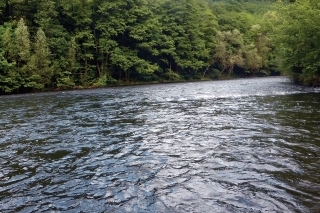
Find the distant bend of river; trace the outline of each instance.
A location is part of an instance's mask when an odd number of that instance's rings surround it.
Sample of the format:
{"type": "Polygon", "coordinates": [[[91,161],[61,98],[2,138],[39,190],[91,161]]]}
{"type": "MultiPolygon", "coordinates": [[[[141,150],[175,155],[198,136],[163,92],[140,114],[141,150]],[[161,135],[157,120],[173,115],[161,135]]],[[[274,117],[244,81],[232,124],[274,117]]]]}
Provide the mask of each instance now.
{"type": "Polygon", "coordinates": [[[0,212],[117,212],[121,213],[144,212],[222,212],[320,212],[320,89],[295,86],[285,77],[265,78],[140,86],[8,96],[0,96],[0,212]]]}

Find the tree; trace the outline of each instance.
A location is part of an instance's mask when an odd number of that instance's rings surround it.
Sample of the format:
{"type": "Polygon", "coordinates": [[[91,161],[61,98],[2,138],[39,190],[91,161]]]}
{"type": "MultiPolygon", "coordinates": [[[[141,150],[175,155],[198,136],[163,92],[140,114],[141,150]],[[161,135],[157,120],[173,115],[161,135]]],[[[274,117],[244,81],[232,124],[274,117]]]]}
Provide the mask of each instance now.
{"type": "Polygon", "coordinates": [[[8,93],[13,91],[19,88],[20,86],[18,79],[18,77],[15,72],[15,64],[14,59],[12,53],[12,29],[10,25],[4,27],[0,27],[0,79],[0,93],[3,92],[8,93]]]}
{"type": "Polygon", "coordinates": [[[1,42],[2,49],[3,51],[3,55],[7,60],[12,61],[12,62],[16,60],[15,51],[14,37],[14,32],[11,24],[7,24],[9,25],[4,25],[4,26],[0,28],[1,42]]]}
{"type": "Polygon", "coordinates": [[[245,68],[247,72],[251,71],[252,74],[255,74],[262,68],[263,64],[263,60],[261,56],[259,55],[258,50],[254,44],[248,44],[250,45],[245,45],[244,49],[243,54],[244,61],[243,68],[245,68]]]}
{"type": "Polygon", "coordinates": [[[211,51],[214,49],[217,23],[216,18],[210,9],[207,3],[203,1],[183,0],[184,1],[170,2],[164,1],[159,4],[158,12],[161,17],[161,22],[164,36],[163,37],[164,42],[162,43],[167,45],[158,49],[161,54],[160,56],[165,63],[167,63],[167,72],[171,75],[172,71],[176,72],[189,77],[196,75],[199,70],[207,66],[210,56],[211,51]]]}
{"type": "Polygon", "coordinates": [[[79,67],[79,65],[76,57],[77,55],[77,45],[74,37],[72,38],[71,39],[69,45],[69,50],[67,55],[67,59],[62,67],[64,70],[60,70],[58,73],[58,76],[56,77],[57,81],[57,86],[59,89],[63,89],[72,88],[75,84],[73,78],[77,72],[77,70],[79,67]]]}
{"type": "Polygon", "coordinates": [[[6,58],[3,56],[3,52],[0,52],[0,93],[2,92],[9,93],[19,88],[20,86],[19,82],[18,81],[14,72],[14,68],[15,64],[13,63],[8,62],[6,58]]]}
{"type": "Polygon", "coordinates": [[[94,32],[92,28],[93,23],[92,16],[93,0],[81,0],[67,1],[63,0],[62,7],[64,8],[64,12],[69,18],[72,23],[73,32],[73,36],[77,45],[77,54],[76,56],[80,66],[77,68],[78,73],[77,74],[78,82],[83,85],[88,86],[92,84],[97,75],[96,67],[93,63],[94,63],[95,51],[95,40],[94,32]]]}
{"type": "Polygon", "coordinates": [[[282,58],[282,69],[296,81],[307,85],[320,86],[320,28],[320,5],[317,0],[298,0],[293,3],[285,4],[280,2],[277,6],[277,10],[276,16],[273,20],[274,28],[274,36],[273,38],[279,54],[282,58]]]}
{"type": "Polygon", "coordinates": [[[213,60],[219,64],[222,73],[226,71],[227,71],[228,75],[230,75],[233,71],[234,66],[236,65],[240,67],[241,67],[245,64],[243,55],[244,43],[242,36],[243,35],[239,32],[240,31],[236,29],[232,31],[217,32],[217,43],[215,51],[215,53],[213,56],[213,60]]]}
{"type": "Polygon", "coordinates": [[[219,69],[223,72],[232,73],[235,69],[237,74],[245,71],[249,74],[254,74],[263,69],[269,69],[270,63],[275,57],[270,54],[273,49],[264,26],[273,26],[273,22],[267,19],[262,20],[262,15],[271,5],[265,1],[235,1],[181,0],[177,1],[161,0],[58,0],[6,0],[0,2],[0,34],[2,38],[1,61],[4,72],[2,76],[14,76],[14,81],[19,83],[10,85],[17,91],[30,91],[35,89],[70,88],[76,85],[80,87],[103,86],[109,83],[114,83],[116,78],[120,81],[144,81],[200,79],[207,76],[212,77],[211,71],[219,69]]]}
{"type": "Polygon", "coordinates": [[[127,10],[126,9],[126,1],[120,1],[110,0],[112,1],[95,0],[93,5],[95,13],[93,14],[95,19],[95,35],[96,51],[98,59],[97,66],[98,72],[99,70],[99,75],[103,75],[106,72],[110,71],[110,57],[115,48],[119,46],[118,42],[116,37],[123,34],[127,28],[126,23],[127,10]]]}
{"type": "Polygon", "coordinates": [[[14,42],[14,47],[16,59],[16,63],[19,71],[23,68],[23,64],[24,65],[29,61],[30,57],[31,45],[29,32],[27,27],[23,18],[22,17],[18,23],[17,27],[15,30],[14,35],[15,33],[14,42]]]}
{"type": "Polygon", "coordinates": [[[53,71],[51,65],[50,55],[51,53],[49,49],[46,37],[44,31],[40,28],[39,28],[36,35],[34,46],[34,53],[31,58],[29,65],[30,71],[33,75],[39,75],[40,77],[40,82],[37,83],[44,85],[39,87],[41,88],[47,85],[47,87],[52,86],[52,84],[51,79],[53,75],[53,71]]]}

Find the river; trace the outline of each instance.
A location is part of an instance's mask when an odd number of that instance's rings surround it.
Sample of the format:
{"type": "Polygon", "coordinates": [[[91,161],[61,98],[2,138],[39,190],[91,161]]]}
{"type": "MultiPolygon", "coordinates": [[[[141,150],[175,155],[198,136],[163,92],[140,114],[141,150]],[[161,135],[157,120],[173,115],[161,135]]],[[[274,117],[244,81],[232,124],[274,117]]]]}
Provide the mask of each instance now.
{"type": "Polygon", "coordinates": [[[88,90],[43,93],[0,97],[0,213],[14,212],[165,212],[315,212],[320,212],[320,89],[295,86],[287,78],[281,77],[234,80],[122,87],[88,90]]]}

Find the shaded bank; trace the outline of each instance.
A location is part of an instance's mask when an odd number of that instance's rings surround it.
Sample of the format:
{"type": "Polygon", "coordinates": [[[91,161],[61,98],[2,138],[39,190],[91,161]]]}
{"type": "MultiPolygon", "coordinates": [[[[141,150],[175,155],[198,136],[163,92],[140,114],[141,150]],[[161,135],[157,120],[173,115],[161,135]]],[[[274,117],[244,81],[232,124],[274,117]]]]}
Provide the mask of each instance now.
{"type": "Polygon", "coordinates": [[[196,82],[203,82],[210,81],[214,82],[230,80],[239,79],[245,79],[256,78],[261,79],[269,77],[279,77],[280,73],[276,72],[275,75],[271,76],[264,76],[263,72],[261,76],[244,76],[240,77],[240,76],[234,74],[230,75],[223,74],[218,77],[212,79],[208,78],[201,79],[181,80],[183,79],[172,81],[174,80],[148,81],[143,81],[139,82],[129,81],[130,82],[123,81],[119,81],[121,82],[116,81],[113,83],[108,85],[100,86],[95,85],[86,87],[82,86],[75,86],[72,88],[57,88],[47,89],[39,91],[28,90],[22,91],[14,91],[10,93],[6,93],[0,92],[0,95],[8,95],[29,94],[44,93],[48,92],[63,91],[84,90],[94,89],[109,88],[119,87],[132,86],[137,86],[161,84],[187,83],[196,82]]]}

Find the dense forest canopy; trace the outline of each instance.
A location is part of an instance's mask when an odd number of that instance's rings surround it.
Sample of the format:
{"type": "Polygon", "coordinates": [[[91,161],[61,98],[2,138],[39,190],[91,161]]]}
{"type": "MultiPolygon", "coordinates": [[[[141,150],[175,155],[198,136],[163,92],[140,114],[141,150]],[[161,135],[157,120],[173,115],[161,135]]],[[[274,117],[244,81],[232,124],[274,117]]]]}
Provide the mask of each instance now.
{"type": "Polygon", "coordinates": [[[224,75],[250,76],[275,74],[282,69],[296,80],[309,85],[319,85],[320,48],[319,13],[320,6],[316,0],[300,0],[275,3],[271,0],[257,1],[236,0],[224,1],[195,0],[58,0],[8,0],[0,2],[0,93],[25,92],[38,90],[95,87],[136,82],[155,82],[206,79],[217,79],[224,75]]]}

